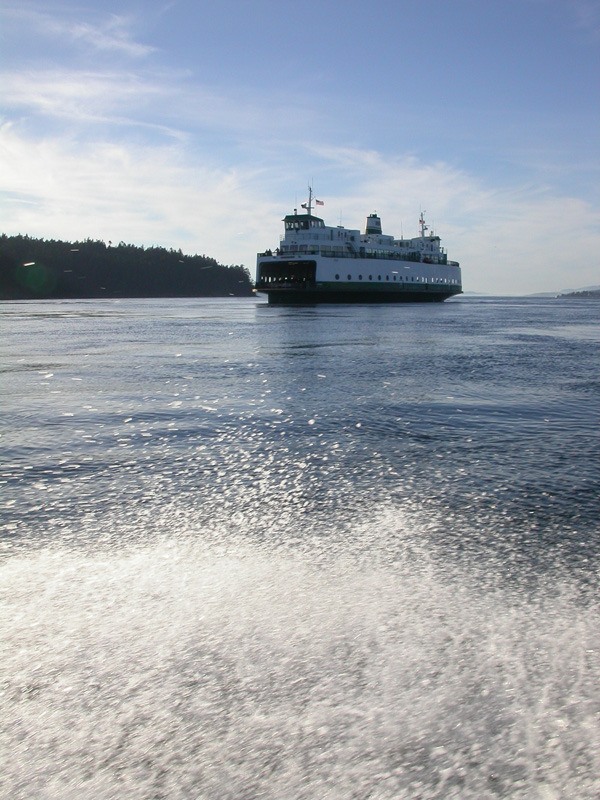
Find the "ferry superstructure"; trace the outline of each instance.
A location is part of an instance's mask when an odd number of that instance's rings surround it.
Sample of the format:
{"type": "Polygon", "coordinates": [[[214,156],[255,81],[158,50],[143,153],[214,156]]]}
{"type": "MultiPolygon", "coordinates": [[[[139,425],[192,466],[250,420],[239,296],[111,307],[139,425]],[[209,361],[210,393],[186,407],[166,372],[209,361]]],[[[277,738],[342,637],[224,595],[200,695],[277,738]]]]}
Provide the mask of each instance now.
{"type": "Polygon", "coordinates": [[[460,263],[448,259],[438,236],[428,229],[422,212],[419,219],[419,236],[410,239],[396,238],[382,233],[380,217],[375,213],[368,215],[364,234],[357,230],[327,226],[323,219],[313,214],[313,205],[324,205],[322,201],[315,199],[310,188],[308,202],[284,218],[284,233],[276,250],[257,254],[256,291],[267,294],[269,304],[418,302],[441,301],[462,292],[460,263]]]}

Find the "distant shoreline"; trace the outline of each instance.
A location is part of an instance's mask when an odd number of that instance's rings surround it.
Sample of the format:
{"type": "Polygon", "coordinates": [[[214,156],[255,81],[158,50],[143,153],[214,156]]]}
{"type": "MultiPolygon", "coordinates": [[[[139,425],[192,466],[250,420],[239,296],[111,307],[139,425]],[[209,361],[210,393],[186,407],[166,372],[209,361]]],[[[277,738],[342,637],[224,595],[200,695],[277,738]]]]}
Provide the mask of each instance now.
{"type": "Polygon", "coordinates": [[[594,289],[592,290],[582,290],[566,293],[562,293],[556,296],[560,298],[565,298],[600,299],[600,289],[594,289]]]}
{"type": "Polygon", "coordinates": [[[0,300],[55,299],[134,299],[193,297],[254,297],[254,289],[248,270],[240,265],[225,266],[205,255],[185,255],[180,251],[158,247],[144,248],[122,242],[114,246],[101,241],[67,242],[1,234],[0,239],[0,300]]]}

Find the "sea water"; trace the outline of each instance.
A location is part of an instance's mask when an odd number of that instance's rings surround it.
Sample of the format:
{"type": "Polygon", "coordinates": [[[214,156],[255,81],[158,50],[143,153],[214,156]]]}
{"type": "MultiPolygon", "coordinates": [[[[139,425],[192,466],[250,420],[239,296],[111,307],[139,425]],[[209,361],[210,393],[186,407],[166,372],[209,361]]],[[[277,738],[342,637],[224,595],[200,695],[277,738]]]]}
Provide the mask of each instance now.
{"type": "Polygon", "coordinates": [[[439,305],[271,308],[260,300],[83,301],[2,303],[1,632],[1,796],[6,798],[176,800],[476,798],[597,798],[600,794],[600,625],[598,594],[600,483],[600,303],[590,300],[461,297],[439,305]]]}

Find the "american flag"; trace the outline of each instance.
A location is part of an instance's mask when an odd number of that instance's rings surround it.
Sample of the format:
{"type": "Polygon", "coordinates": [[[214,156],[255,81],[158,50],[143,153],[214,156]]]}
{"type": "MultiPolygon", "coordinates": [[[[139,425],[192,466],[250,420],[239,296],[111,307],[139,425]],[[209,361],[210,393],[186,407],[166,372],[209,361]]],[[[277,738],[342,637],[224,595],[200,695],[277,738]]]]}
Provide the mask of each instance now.
{"type": "Polygon", "coordinates": [[[315,204],[318,205],[324,205],[324,202],[320,200],[316,199],[315,200],[315,204]]]}

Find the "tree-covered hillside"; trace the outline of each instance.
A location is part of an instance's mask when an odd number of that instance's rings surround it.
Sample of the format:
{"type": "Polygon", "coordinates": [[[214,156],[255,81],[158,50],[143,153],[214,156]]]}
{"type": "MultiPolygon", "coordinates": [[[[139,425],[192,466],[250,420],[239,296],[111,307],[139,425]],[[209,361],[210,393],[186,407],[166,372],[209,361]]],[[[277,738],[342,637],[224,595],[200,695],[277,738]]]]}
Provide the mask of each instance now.
{"type": "Polygon", "coordinates": [[[182,252],[156,247],[144,248],[123,243],[113,246],[100,241],[68,242],[32,238],[27,236],[9,236],[2,234],[0,238],[0,299],[84,298],[230,296],[252,296],[252,285],[248,270],[242,266],[225,266],[204,255],[186,256],[182,252]]]}

